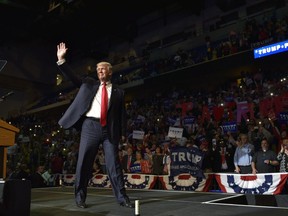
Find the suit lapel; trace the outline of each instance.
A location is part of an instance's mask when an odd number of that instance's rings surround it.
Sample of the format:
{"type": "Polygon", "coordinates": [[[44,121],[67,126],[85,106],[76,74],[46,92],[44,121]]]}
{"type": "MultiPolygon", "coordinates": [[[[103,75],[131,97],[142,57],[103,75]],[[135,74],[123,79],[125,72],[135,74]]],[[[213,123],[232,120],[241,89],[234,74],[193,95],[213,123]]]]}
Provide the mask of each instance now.
{"type": "Polygon", "coordinates": [[[112,84],[111,94],[110,101],[108,107],[108,111],[110,109],[111,105],[116,98],[117,96],[117,88],[116,90],[112,84]]]}

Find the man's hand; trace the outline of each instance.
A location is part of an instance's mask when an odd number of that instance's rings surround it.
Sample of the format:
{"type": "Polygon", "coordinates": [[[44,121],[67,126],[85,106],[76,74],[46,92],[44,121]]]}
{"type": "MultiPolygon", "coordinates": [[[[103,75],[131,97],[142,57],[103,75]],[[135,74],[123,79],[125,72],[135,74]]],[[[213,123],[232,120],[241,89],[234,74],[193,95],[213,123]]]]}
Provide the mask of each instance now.
{"type": "Polygon", "coordinates": [[[65,56],[68,49],[68,47],[67,49],[65,43],[61,42],[58,46],[57,44],[57,55],[58,61],[62,61],[65,60],[65,56]]]}
{"type": "Polygon", "coordinates": [[[240,169],[238,166],[236,166],[234,171],[237,173],[240,173],[241,170],[240,169]]]}

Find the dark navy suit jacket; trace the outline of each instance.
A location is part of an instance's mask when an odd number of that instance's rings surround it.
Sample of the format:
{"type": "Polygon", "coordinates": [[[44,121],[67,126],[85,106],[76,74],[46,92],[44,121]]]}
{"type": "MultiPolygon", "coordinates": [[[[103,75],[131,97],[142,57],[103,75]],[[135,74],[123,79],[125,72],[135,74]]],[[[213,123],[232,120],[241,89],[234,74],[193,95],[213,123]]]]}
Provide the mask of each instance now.
{"type": "MultiPolygon", "coordinates": [[[[99,80],[97,80],[91,77],[87,77],[82,80],[75,75],[67,63],[58,66],[63,75],[67,78],[71,80],[74,85],[79,88],[79,90],[75,98],[64,114],[61,118],[58,123],[65,129],[73,127],[81,126],[87,112],[90,108],[93,100],[96,94],[100,84],[99,80]]],[[[124,91],[112,84],[111,96],[108,109],[107,120],[107,128],[109,141],[114,144],[118,146],[121,136],[126,136],[126,113],[125,104],[124,91]]]]}

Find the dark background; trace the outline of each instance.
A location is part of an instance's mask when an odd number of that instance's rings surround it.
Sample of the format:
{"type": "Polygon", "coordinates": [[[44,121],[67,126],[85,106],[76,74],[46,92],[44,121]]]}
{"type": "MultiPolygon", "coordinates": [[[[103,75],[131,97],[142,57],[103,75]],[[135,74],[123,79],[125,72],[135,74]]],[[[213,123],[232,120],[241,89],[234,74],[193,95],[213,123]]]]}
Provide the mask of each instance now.
{"type": "MultiPolygon", "coordinates": [[[[59,71],[56,66],[56,45],[60,42],[66,42],[69,49],[68,58],[71,63],[79,62],[88,57],[96,59],[105,59],[111,47],[115,44],[133,40],[138,34],[136,20],[153,12],[160,14],[161,22],[166,23],[166,10],[169,5],[174,5],[183,13],[200,15],[202,10],[210,4],[215,4],[224,12],[246,4],[246,0],[210,0],[202,1],[198,0],[190,2],[182,0],[161,0],[149,2],[145,1],[114,1],[108,0],[104,1],[86,0],[29,0],[25,1],[17,0],[0,1],[0,26],[1,30],[0,39],[0,60],[7,60],[7,64],[0,72],[0,94],[5,100],[0,101],[0,109],[14,109],[17,103],[11,105],[11,101],[26,101],[31,102],[55,91],[56,85],[56,76],[59,71]],[[9,95],[10,91],[14,94],[9,95]]],[[[287,67],[287,54],[283,53],[257,60],[253,59],[253,50],[203,64],[189,67],[145,80],[144,85],[127,89],[127,98],[140,97],[149,97],[159,91],[173,87],[186,88],[209,91],[239,77],[242,71],[263,69],[268,70],[273,68],[283,72],[287,67]]],[[[276,0],[272,4],[283,4],[282,0],[276,0]]],[[[261,8],[254,8],[254,10],[261,10],[261,8]]]]}

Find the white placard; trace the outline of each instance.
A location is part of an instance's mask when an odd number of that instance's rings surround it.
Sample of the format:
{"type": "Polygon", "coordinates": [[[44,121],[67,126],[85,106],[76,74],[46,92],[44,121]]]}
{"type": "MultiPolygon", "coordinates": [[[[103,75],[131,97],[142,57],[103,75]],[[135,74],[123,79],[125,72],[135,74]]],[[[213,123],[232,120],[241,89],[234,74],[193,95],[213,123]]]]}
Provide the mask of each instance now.
{"type": "Polygon", "coordinates": [[[144,137],[144,131],[134,130],[133,131],[133,139],[135,139],[142,140],[144,137]]]}
{"type": "Polygon", "coordinates": [[[30,142],[30,138],[28,136],[24,136],[22,139],[22,142],[30,142]]]}
{"type": "Polygon", "coordinates": [[[169,127],[168,137],[173,138],[182,138],[183,132],[183,128],[171,127],[169,127]]]}
{"type": "Polygon", "coordinates": [[[47,171],[45,171],[42,175],[42,176],[46,182],[48,182],[50,177],[51,177],[50,173],[47,171]]]}

